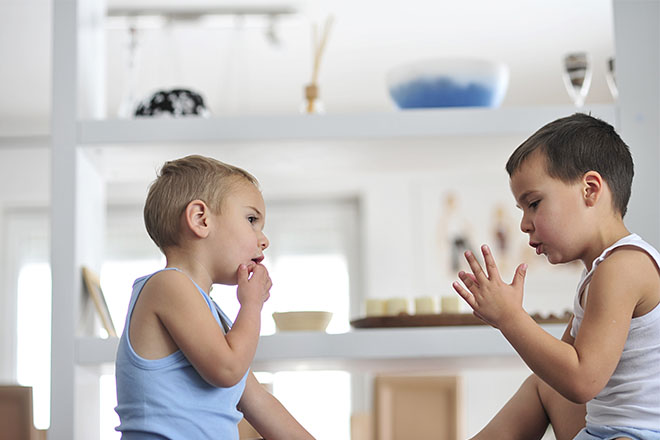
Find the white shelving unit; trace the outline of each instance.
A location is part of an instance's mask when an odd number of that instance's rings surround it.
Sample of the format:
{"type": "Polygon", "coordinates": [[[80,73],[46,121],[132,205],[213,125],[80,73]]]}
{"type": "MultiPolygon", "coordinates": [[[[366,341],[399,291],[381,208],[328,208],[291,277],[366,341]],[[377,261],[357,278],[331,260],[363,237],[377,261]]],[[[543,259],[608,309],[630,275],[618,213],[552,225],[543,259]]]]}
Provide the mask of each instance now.
{"type": "MultiPolygon", "coordinates": [[[[301,115],[228,116],[205,119],[196,118],[168,119],[92,120],[77,122],[78,142],[82,145],[99,145],[135,143],[256,141],[268,141],[294,139],[323,140],[398,138],[407,137],[419,137],[529,134],[547,122],[575,112],[576,108],[565,106],[550,107],[485,109],[476,108],[416,110],[351,114],[301,115]]],[[[615,107],[611,105],[594,105],[581,110],[592,114],[612,123],[616,123],[615,107]]]]}
{"type": "MultiPolygon", "coordinates": [[[[98,379],[100,368],[113,361],[117,340],[79,337],[87,331],[79,325],[81,308],[80,265],[98,267],[103,250],[89,245],[100,243],[103,229],[105,197],[103,178],[82,152],[86,147],[173,142],[196,142],[261,141],[294,139],[323,140],[350,140],[376,138],[492,135],[529,133],[548,121],[572,112],[574,108],[504,108],[496,110],[471,109],[312,116],[293,115],[273,116],[237,116],[206,119],[162,120],[80,120],[78,114],[93,114],[103,99],[79,99],[80,84],[94,83],[95,79],[82,75],[81,65],[88,67],[89,58],[99,59],[92,42],[103,2],[55,0],[53,7],[52,215],[52,264],[53,284],[51,424],[48,438],[56,440],[92,440],[98,438],[98,379]]],[[[331,368],[364,369],[386,365],[397,368],[405,364],[422,368],[429,361],[449,367],[488,362],[508,362],[516,359],[515,353],[497,331],[485,327],[437,328],[360,330],[338,335],[314,334],[279,334],[263,337],[254,366],[258,369],[274,371],[283,368],[331,368]]],[[[614,106],[598,106],[591,109],[593,114],[616,124],[618,116],[614,106]]],[[[634,26],[630,21],[622,20],[617,23],[617,39],[634,26]]],[[[627,2],[615,0],[616,12],[627,16],[637,5],[621,7],[627,2]]],[[[651,204],[656,213],[659,207],[657,176],[645,178],[654,184],[655,197],[651,204]]],[[[649,63],[644,54],[626,59],[635,67],[649,63]]],[[[617,51],[636,48],[634,39],[627,38],[617,46],[617,51]]],[[[648,159],[657,158],[657,129],[654,143],[646,148],[648,159]]],[[[657,128],[658,113],[656,93],[645,101],[655,101],[655,113],[649,116],[657,128]]],[[[635,81],[623,75],[620,88],[622,96],[626,94],[625,84],[635,81]]],[[[564,326],[548,326],[547,330],[558,337],[564,326]]],[[[634,111],[626,106],[625,121],[634,120],[634,111]]],[[[655,62],[660,52],[655,49],[655,62]]]]}
{"type": "MultiPolygon", "coordinates": [[[[285,332],[261,337],[252,370],[273,372],[287,370],[312,369],[358,371],[377,371],[423,369],[440,369],[456,371],[462,367],[468,367],[509,364],[519,364],[518,356],[509,344],[496,329],[486,326],[468,326],[462,327],[397,328],[391,329],[358,329],[347,333],[333,334],[314,332],[285,332]]],[[[103,339],[85,337],[76,339],[76,364],[93,367],[113,364],[118,343],[118,338],[103,339]]],[[[549,333],[558,338],[564,333],[565,324],[549,324],[542,327],[549,333]]]]}

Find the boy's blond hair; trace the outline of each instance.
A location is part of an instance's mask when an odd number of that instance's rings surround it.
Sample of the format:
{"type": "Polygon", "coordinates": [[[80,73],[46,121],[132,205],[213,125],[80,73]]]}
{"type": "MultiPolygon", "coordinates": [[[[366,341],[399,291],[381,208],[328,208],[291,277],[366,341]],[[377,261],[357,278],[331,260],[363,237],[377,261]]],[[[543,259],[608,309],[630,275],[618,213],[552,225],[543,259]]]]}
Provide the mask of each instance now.
{"type": "Polygon", "coordinates": [[[166,162],[150,186],[144,208],[144,219],[146,228],[149,235],[158,247],[164,252],[166,248],[179,245],[181,216],[190,202],[194,200],[203,200],[214,213],[219,213],[226,195],[234,184],[243,178],[258,187],[258,180],[245,170],[219,161],[215,159],[198,155],[191,155],[175,160],[166,162]]]}

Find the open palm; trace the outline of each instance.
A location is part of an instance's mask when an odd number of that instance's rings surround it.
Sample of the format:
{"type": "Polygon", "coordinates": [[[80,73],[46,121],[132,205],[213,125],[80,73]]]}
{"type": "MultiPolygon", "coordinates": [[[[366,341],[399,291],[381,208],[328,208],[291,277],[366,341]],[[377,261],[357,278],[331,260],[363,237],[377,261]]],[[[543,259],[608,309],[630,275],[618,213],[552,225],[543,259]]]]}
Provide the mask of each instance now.
{"type": "Polygon", "coordinates": [[[497,328],[511,316],[522,311],[522,306],[524,282],[527,268],[526,263],[518,266],[511,284],[507,284],[502,280],[489,247],[484,244],[481,248],[484,257],[485,267],[485,272],[471,251],[466,251],[465,256],[472,273],[462,271],[458,273],[459,278],[463,284],[456,281],[452,284],[457,293],[464,299],[473,310],[474,314],[489,324],[497,328]]]}

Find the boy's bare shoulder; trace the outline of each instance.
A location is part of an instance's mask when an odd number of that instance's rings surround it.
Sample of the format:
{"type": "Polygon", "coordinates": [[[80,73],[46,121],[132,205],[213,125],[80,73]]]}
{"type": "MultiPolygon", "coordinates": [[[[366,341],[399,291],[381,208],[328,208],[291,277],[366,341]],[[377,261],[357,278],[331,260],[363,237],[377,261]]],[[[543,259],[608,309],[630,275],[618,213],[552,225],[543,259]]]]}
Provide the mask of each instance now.
{"type": "Polygon", "coordinates": [[[168,284],[173,283],[177,284],[185,282],[191,284],[190,279],[182,272],[178,270],[171,269],[171,270],[166,269],[157,272],[152,275],[146,283],[145,288],[149,286],[154,287],[167,287],[168,284]]]}
{"type": "Polygon", "coordinates": [[[655,261],[645,250],[635,246],[622,246],[617,248],[601,262],[594,272],[593,281],[603,286],[607,286],[611,294],[615,292],[635,298],[637,305],[635,312],[636,316],[643,314],[652,309],[660,300],[660,273],[655,261]]]}
{"type": "Polygon", "coordinates": [[[609,256],[605,259],[601,265],[608,261],[612,264],[619,266],[624,266],[630,269],[644,272],[650,272],[649,275],[656,277],[658,276],[658,268],[654,259],[650,254],[640,247],[631,245],[624,245],[614,249],[609,256]]]}
{"type": "Polygon", "coordinates": [[[188,276],[177,270],[163,270],[156,273],[148,280],[143,289],[142,295],[149,297],[157,297],[160,301],[167,300],[174,300],[182,296],[181,293],[196,289],[188,276]]]}
{"type": "Polygon", "coordinates": [[[594,272],[594,276],[598,275],[602,276],[606,274],[615,276],[619,279],[625,279],[635,283],[636,281],[644,283],[648,280],[658,280],[659,273],[654,259],[644,250],[636,246],[621,246],[613,250],[597,267],[594,272]]]}

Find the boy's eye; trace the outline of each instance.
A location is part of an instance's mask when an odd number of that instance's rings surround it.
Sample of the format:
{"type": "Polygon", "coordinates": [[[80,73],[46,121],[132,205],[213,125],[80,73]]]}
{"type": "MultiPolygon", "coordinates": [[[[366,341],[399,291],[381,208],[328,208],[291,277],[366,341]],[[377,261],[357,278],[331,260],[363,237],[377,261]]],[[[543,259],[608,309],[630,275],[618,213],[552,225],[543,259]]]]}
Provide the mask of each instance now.
{"type": "Polygon", "coordinates": [[[538,205],[541,202],[539,201],[533,201],[535,202],[531,202],[529,205],[530,208],[535,209],[538,205]]]}
{"type": "Polygon", "coordinates": [[[250,223],[254,223],[259,219],[255,216],[248,216],[248,220],[250,223]]]}

